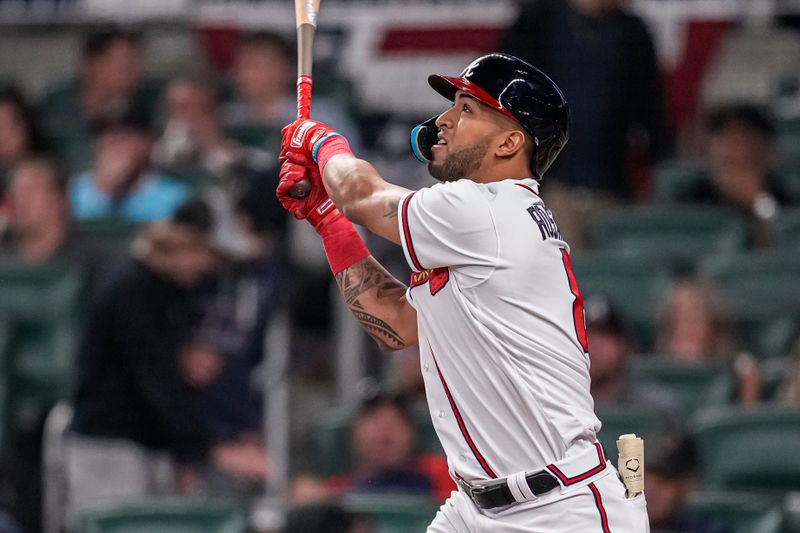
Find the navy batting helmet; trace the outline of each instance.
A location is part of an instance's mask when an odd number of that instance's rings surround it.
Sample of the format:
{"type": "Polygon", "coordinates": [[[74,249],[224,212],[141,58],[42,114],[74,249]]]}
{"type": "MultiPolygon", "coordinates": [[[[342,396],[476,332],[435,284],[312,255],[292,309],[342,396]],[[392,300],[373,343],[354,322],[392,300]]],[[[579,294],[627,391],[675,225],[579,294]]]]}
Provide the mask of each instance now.
{"type": "MultiPolygon", "coordinates": [[[[553,80],[537,68],[524,61],[510,55],[494,53],[477,58],[457,77],[430,75],[428,81],[432,88],[453,102],[457,91],[461,90],[490,107],[516,120],[535,142],[535,153],[530,167],[536,177],[541,177],[550,166],[569,138],[569,108],[564,96],[553,80]]],[[[435,117],[413,128],[411,138],[412,150],[417,158],[424,162],[430,161],[430,149],[437,141],[438,130],[435,117]]]]}

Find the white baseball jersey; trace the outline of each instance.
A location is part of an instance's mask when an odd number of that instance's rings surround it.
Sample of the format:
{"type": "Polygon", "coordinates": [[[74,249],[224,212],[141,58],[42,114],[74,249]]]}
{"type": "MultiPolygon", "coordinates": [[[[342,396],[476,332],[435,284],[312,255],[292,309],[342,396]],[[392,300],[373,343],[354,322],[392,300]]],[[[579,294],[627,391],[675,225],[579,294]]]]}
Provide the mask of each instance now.
{"type": "Polygon", "coordinates": [[[433,422],[453,472],[467,481],[485,480],[537,469],[589,451],[589,463],[606,466],[595,437],[600,425],[593,411],[582,299],[572,272],[567,245],[562,239],[552,215],[539,198],[537,182],[533,179],[509,180],[484,185],[466,180],[439,184],[405,195],[398,209],[404,255],[414,271],[407,298],[417,311],[421,365],[433,422]]]}

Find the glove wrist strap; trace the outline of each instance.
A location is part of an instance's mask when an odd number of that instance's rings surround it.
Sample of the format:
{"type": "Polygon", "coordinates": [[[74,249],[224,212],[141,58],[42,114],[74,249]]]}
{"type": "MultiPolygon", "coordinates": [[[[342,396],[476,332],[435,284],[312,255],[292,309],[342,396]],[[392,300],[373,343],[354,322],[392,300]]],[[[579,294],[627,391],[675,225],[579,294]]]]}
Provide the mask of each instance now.
{"type": "Polygon", "coordinates": [[[362,239],[351,222],[343,216],[330,200],[328,200],[312,211],[307,218],[321,237],[330,268],[335,275],[370,255],[362,239]],[[328,203],[331,205],[323,213],[319,216],[318,211],[328,203]]]}
{"type": "Polygon", "coordinates": [[[336,216],[342,216],[340,212],[329,198],[327,198],[319,204],[307,214],[306,219],[319,233],[320,227],[328,220],[336,216]]]}
{"type": "Polygon", "coordinates": [[[333,156],[340,154],[346,154],[353,155],[348,142],[344,137],[337,133],[330,133],[317,141],[312,148],[312,157],[317,162],[321,173],[324,171],[324,167],[333,156]]]}

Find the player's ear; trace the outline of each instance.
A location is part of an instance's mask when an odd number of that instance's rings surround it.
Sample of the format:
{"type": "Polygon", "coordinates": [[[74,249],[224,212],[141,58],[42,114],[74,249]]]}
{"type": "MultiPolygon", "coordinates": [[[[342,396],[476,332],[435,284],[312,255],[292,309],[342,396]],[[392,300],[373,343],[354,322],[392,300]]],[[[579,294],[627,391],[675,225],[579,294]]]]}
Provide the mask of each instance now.
{"type": "Polygon", "coordinates": [[[523,132],[519,130],[506,130],[498,137],[495,150],[498,157],[509,158],[524,150],[525,140],[525,136],[523,132]]]}

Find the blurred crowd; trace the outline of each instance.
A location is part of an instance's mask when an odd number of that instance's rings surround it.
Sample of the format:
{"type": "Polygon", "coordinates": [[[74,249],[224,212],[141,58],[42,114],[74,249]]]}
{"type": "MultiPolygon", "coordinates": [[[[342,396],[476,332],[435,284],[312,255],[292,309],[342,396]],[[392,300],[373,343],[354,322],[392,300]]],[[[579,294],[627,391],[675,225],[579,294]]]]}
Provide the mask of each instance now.
{"type": "MultiPolygon", "coordinates": [[[[247,509],[266,491],[275,466],[265,440],[266,333],[275,314],[287,308],[292,328],[293,440],[287,531],[377,532],[369,518],[344,504],[349,496],[399,494],[441,503],[454,487],[427,418],[418,357],[412,350],[388,357],[363,349],[370,362],[363,400],[344,414],[317,408],[332,406],[334,336],[328,269],[306,249],[315,245],[283,211],[275,196],[280,128],[295,117],[294,43],[271,31],[240,32],[226,70],[195,63],[163,80],[143,70],[146,31],[111,25],[86,31],[74,77],[53,81],[42,95],[23,94],[17,82],[0,87],[0,285],[0,349],[3,353],[3,427],[0,439],[0,532],[43,531],[42,516],[58,531],[79,531],[82,513],[93,508],[167,495],[232,500],[247,509]],[[48,411],[60,399],[68,407],[54,468],[42,468],[48,411]],[[57,486],[55,501],[42,506],[42,494],[57,486]]],[[[577,277],[584,293],[591,359],[592,391],[600,418],[611,426],[599,437],[614,458],[614,413],[642,409],[653,423],[635,426],[649,434],[647,493],[653,532],[725,533],[727,525],[686,509],[687,496],[702,487],[692,417],[706,406],[800,406],[800,300],[795,287],[755,279],[751,293],[729,292],[720,255],[785,269],[790,280],[800,273],[800,151],[786,152],[785,134],[797,120],[757,101],[698,102],[680,125],[670,116],[668,87],[648,28],[618,0],[541,0],[521,3],[519,13],[495,47],[539,65],[559,83],[572,107],[571,141],[543,181],[542,192],[572,250],[577,277]],[[666,214],[627,235],[617,226],[603,234],[602,221],[646,212],[666,214]],[[722,220],[708,242],[695,242],[711,214],[722,220]],[[603,266],[623,282],[604,284],[603,266]],[[637,265],[647,281],[639,286],[630,274],[637,265]],[[691,392],[682,387],[681,376],[695,379],[691,392]],[[658,236],[667,226],[677,233],[658,236]]],[[[318,91],[312,114],[347,136],[356,153],[380,162],[390,181],[399,156],[382,144],[381,122],[344,99],[318,91]]],[[[397,271],[404,268],[400,253],[374,242],[373,253],[397,271]]],[[[732,24],[730,35],[747,30],[732,24]]]]}

